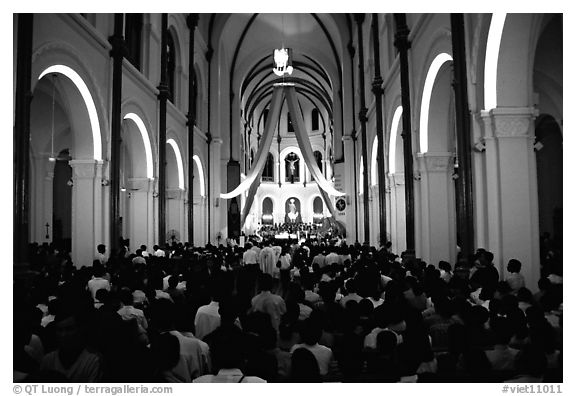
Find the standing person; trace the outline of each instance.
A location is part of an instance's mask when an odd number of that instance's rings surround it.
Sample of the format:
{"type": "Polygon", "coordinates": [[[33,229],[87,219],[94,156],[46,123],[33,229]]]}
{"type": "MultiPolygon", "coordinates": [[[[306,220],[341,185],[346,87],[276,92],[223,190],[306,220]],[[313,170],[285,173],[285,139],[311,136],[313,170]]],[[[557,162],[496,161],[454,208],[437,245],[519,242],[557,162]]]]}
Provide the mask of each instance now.
{"type": "Polygon", "coordinates": [[[106,246],[103,244],[99,244],[97,247],[97,252],[95,256],[95,260],[97,260],[101,263],[100,264],[104,266],[107,263],[108,259],[106,256],[106,246]]]}
{"type": "Polygon", "coordinates": [[[274,260],[275,256],[274,250],[270,246],[270,244],[268,240],[264,245],[260,252],[259,259],[260,268],[262,272],[268,274],[272,276],[274,274],[274,270],[276,265],[276,261],[274,260]]]}
{"type": "Polygon", "coordinates": [[[261,292],[251,299],[251,312],[261,312],[270,315],[272,325],[278,332],[281,318],[286,312],[286,305],[282,297],[271,293],[271,290],[273,286],[273,278],[268,274],[262,274],[259,280],[260,288],[261,292]]]}
{"type": "Polygon", "coordinates": [[[525,281],[523,276],[520,272],[521,268],[521,262],[516,259],[510,259],[507,265],[507,270],[509,274],[506,279],[506,281],[509,285],[512,290],[512,294],[516,295],[521,288],[525,287],[525,281]]]}

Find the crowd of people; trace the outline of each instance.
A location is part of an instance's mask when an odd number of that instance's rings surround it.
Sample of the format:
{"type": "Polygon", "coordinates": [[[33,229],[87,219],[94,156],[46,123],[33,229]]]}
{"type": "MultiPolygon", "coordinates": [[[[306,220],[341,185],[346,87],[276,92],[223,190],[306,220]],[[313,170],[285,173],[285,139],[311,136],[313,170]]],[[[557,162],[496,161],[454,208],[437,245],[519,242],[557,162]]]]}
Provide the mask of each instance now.
{"type": "Polygon", "coordinates": [[[239,245],[194,247],[185,242],[149,249],[144,245],[131,252],[127,246],[110,253],[103,244],[97,247],[93,264],[76,267],[68,254],[48,245],[31,245],[30,262],[33,275],[14,280],[14,381],[43,382],[498,382],[562,382],[562,265],[544,271],[535,291],[527,288],[522,273],[522,263],[510,257],[506,273],[499,273],[493,263],[493,253],[482,249],[452,265],[444,261],[430,265],[405,254],[399,257],[390,251],[390,242],[379,248],[360,245],[337,245],[317,239],[302,243],[272,239],[239,245]]]}

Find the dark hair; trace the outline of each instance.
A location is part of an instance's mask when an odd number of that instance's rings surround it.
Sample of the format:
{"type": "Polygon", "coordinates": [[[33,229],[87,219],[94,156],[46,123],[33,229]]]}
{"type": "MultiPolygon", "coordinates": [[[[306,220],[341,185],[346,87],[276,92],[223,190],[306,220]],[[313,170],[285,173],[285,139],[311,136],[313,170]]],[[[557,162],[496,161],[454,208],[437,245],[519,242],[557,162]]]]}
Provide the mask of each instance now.
{"type": "Polygon", "coordinates": [[[318,323],[311,319],[306,319],[304,323],[303,327],[301,331],[301,338],[304,343],[308,345],[314,345],[318,343],[320,339],[322,334],[322,330],[318,323]]]}
{"type": "Polygon", "coordinates": [[[532,345],[527,345],[516,355],[515,362],[515,367],[520,374],[528,374],[535,377],[542,376],[546,370],[547,366],[547,359],[543,350],[532,345]]]}
{"type": "Polygon", "coordinates": [[[507,266],[507,270],[512,273],[516,273],[520,272],[521,268],[521,263],[519,260],[515,259],[510,259],[507,266]]]}
{"type": "Polygon", "coordinates": [[[173,275],[168,279],[168,283],[169,287],[174,288],[178,285],[179,281],[179,276],[177,275],[173,275]]]}
{"type": "Polygon", "coordinates": [[[178,363],[180,356],[180,350],[179,341],[177,337],[169,333],[162,333],[153,339],[151,343],[151,353],[157,366],[159,371],[171,370],[178,363]]]}
{"type": "Polygon", "coordinates": [[[291,380],[295,382],[321,382],[321,380],[318,362],[312,352],[304,348],[298,348],[292,353],[291,360],[291,380]]]}
{"type": "Polygon", "coordinates": [[[97,251],[102,254],[105,253],[106,247],[104,244],[99,244],[97,247],[97,251]]]}
{"type": "Polygon", "coordinates": [[[266,273],[261,275],[259,281],[260,289],[263,291],[269,291],[272,289],[273,285],[273,279],[271,275],[266,273]]]}
{"type": "Polygon", "coordinates": [[[130,289],[126,287],[123,287],[119,292],[120,301],[125,305],[127,306],[129,305],[133,305],[133,295],[130,289]]]}

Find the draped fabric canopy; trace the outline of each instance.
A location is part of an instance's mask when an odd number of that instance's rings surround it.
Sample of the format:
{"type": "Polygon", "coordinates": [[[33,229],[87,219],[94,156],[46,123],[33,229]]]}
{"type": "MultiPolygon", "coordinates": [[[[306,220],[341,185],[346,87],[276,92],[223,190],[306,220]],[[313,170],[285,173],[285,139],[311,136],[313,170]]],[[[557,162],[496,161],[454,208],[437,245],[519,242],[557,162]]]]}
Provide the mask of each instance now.
{"type": "Polygon", "coordinates": [[[273,94],[270,107],[270,112],[267,118],[261,143],[256,154],[256,160],[245,179],[232,191],[228,193],[222,193],[220,197],[226,199],[230,199],[239,195],[249,189],[247,198],[241,216],[241,224],[243,225],[250,210],[253,203],[256,192],[261,182],[261,178],[270,148],[276,124],[276,120],[279,118],[281,106],[285,96],[286,97],[289,111],[294,118],[293,122],[297,141],[306,164],[312,176],[318,185],[322,197],[332,216],[330,220],[332,224],[335,211],[329,196],[342,196],[344,193],[337,191],[324,177],[316,162],[300,109],[294,86],[287,84],[279,84],[274,86],[273,94]]]}
{"type": "Polygon", "coordinates": [[[281,87],[275,86],[274,89],[271,101],[269,117],[267,117],[261,143],[256,154],[256,161],[248,173],[246,179],[241,182],[234,190],[228,193],[221,193],[220,197],[224,199],[230,199],[239,195],[246,191],[257,179],[260,184],[260,179],[264,168],[271,145],[273,139],[276,122],[280,114],[281,105],[284,99],[281,87]]]}

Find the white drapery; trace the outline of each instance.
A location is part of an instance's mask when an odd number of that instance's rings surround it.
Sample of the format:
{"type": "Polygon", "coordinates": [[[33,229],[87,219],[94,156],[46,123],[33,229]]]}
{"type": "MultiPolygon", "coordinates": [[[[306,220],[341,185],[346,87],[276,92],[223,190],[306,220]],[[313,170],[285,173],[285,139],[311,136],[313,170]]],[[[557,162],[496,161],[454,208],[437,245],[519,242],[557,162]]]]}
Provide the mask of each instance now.
{"type": "Polygon", "coordinates": [[[282,87],[275,86],[273,92],[270,108],[270,112],[266,120],[264,131],[261,141],[261,143],[256,154],[256,160],[246,177],[234,190],[228,193],[221,193],[220,197],[224,199],[230,199],[239,195],[246,191],[253,183],[256,179],[260,180],[260,177],[266,162],[268,153],[269,153],[274,134],[274,132],[280,112],[281,105],[284,99],[283,94],[282,87]]]}
{"type": "Polygon", "coordinates": [[[221,198],[230,199],[239,195],[249,189],[248,195],[241,216],[241,225],[243,226],[253,203],[256,192],[261,182],[261,178],[270,148],[283,100],[286,96],[289,111],[293,118],[293,123],[298,144],[305,162],[312,176],[318,185],[322,197],[331,215],[329,219],[331,223],[336,224],[334,217],[336,212],[328,195],[341,196],[345,194],[337,191],[324,177],[315,160],[308,135],[300,109],[294,86],[286,84],[274,85],[269,114],[267,118],[261,143],[256,154],[256,160],[244,181],[231,192],[219,194],[221,198]]]}

